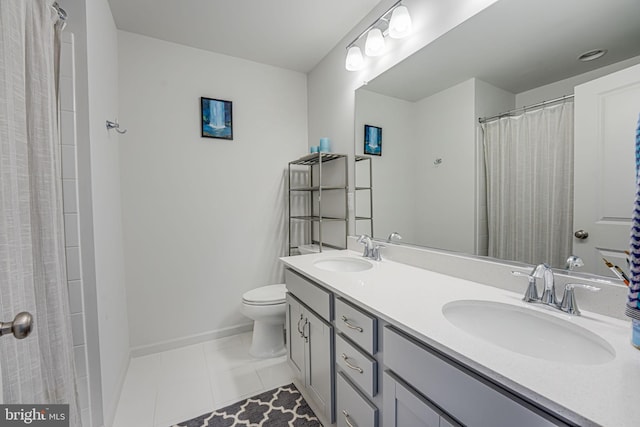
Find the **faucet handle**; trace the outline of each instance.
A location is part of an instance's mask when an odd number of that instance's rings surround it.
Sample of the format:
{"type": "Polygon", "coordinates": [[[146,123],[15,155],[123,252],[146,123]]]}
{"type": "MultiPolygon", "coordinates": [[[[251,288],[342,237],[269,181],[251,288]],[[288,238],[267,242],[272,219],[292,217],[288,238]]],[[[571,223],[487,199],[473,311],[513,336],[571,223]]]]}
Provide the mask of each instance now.
{"type": "Polygon", "coordinates": [[[377,261],[382,261],[382,259],[380,251],[381,249],[386,248],[386,246],[382,244],[378,244],[374,246],[371,256],[371,258],[377,261]]]}
{"type": "Polygon", "coordinates": [[[373,249],[371,238],[367,235],[363,234],[359,236],[357,242],[364,245],[364,248],[363,257],[367,258],[371,258],[373,249]]]}
{"type": "Polygon", "coordinates": [[[565,312],[572,315],[580,315],[580,313],[575,296],[574,289],[577,287],[585,289],[594,292],[600,291],[600,288],[590,285],[582,284],[570,283],[565,286],[565,288],[561,304],[560,305],[560,309],[565,312]]]}
{"type": "Polygon", "coordinates": [[[536,277],[532,274],[528,274],[517,271],[512,271],[511,274],[517,277],[526,277],[528,280],[528,286],[523,297],[523,301],[528,302],[532,302],[539,301],[540,299],[537,292],[536,281],[536,277]]]}

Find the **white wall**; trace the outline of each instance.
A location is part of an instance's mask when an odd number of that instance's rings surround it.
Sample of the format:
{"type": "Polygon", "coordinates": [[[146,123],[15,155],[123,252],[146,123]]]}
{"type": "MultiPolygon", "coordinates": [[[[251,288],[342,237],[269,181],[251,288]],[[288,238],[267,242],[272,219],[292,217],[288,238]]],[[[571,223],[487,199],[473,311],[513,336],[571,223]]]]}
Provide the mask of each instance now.
{"type": "Polygon", "coordinates": [[[131,345],[136,353],[148,352],[246,329],[251,321],[240,314],[242,293],[253,288],[283,281],[283,276],[278,257],[285,254],[287,229],[285,221],[286,191],[285,171],[288,162],[307,153],[307,113],[306,78],[303,74],[179,45],[125,32],[119,32],[120,120],[129,132],[121,138],[120,155],[127,286],[131,345]],[[200,96],[233,101],[234,141],[200,137],[200,96]]]}
{"type": "MultiPolygon", "coordinates": [[[[362,89],[356,90],[355,153],[362,155],[364,150],[364,124],[382,127],[382,156],[371,156],[373,194],[374,236],[380,238],[385,238],[395,230],[404,236],[407,243],[414,242],[405,238],[416,236],[417,211],[407,207],[414,206],[416,183],[414,176],[397,172],[410,170],[404,166],[415,156],[414,148],[415,130],[415,103],[379,94],[362,89]]],[[[356,197],[359,214],[366,209],[362,202],[369,203],[367,192],[359,191],[356,197]]],[[[355,234],[368,234],[368,222],[361,221],[362,230],[356,229],[355,234]]],[[[358,185],[365,177],[358,176],[358,185]]],[[[367,168],[362,167],[362,173],[368,173],[367,168]]]]}
{"type": "Polygon", "coordinates": [[[474,206],[475,200],[475,78],[466,81],[417,102],[417,125],[413,169],[418,171],[416,199],[417,209],[421,216],[418,240],[434,247],[472,253],[475,246],[474,206]],[[443,162],[438,165],[433,164],[439,157],[443,162]]]}
{"type": "Polygon", "coordinates": [[[476,79],[471,79],[414,103],[360,89],[356,90],[356,154],[362,154],[363,124],[371,124],[383,127],[383,148],[381,157],[373,157],[374,193],[374,222],[375,238],[386,238],[391,231],[398,231],[403,237],[403,242],[465,252],[482,254],[482,247],[486,245],[486,209],[484,197],[475,197],[485,191],[477,185],[484,180],[476,178],[483,173],[482,150],[478,142],[477,118],[493,115],[514,107],[515,95],[476,79]],[[440,164],[434,164],[438,158],[443,160],[440,164]]]}
{"type": "Polygon", "coordinates": [[[86,1],[87,21],[87,48],[91,177],[93,212],[93,229],[95,260],[95,272],[102,386],[102,394],[105,425],[110,425],[114,416],[129,359],[129,333],[124,268],[119,164],[119,147],[123,142],[114,131],[106,131],[105,124],[106,119],[113,120],[118,116],[118,55],[117,33],[108,2],[104,0],[96,1],[86,1]]]}

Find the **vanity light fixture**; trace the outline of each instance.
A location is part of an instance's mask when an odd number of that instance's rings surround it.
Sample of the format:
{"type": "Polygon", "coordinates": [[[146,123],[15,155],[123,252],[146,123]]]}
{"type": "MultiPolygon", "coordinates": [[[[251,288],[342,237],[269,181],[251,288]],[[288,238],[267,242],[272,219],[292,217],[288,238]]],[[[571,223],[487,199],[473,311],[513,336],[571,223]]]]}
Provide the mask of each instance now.
{"type": "Polygon", "coordinates": [[[382,55],[384,51],[385,43],[384,37],[382,31],[378,28],[372,28],[367,35],[365,46],[365,55],[374,57],[382,55]]]}
{"type": "Polygon", "coordinates": [[[412,28],[412,22],[408,10],[406,6],[400,5],[394,9],[391,18],[389,25],[389,34],[391,38],[398,39],[403,38],[407,36],[410,32],[412,28]]]}
{"type": "Polygon", "coordinates": [[[361,48],[355,44],[366,34],[366,40],[364,48],[366,56],[379,56],[384,54],[385,46],[385,36],[389,35],[391,37],[397,39],[405,37],[410,34],[412,26],[411,18],[407,8],[401,4],[402,0],[400,0],[395,3],[374,22],[355,38],[347,47],[347,55],[345,63],[345,68],[349,71],[356,71],[364,68],[364,59],[361,48]]]}
{"type": "Polygon", "coordinates": [[[353,45],[348,48],[347,56],[346,60],[345,67],[348,71],[356,71],[362,69],[364,65],[364,60],[362,52],[360,47],[353,45]]]}

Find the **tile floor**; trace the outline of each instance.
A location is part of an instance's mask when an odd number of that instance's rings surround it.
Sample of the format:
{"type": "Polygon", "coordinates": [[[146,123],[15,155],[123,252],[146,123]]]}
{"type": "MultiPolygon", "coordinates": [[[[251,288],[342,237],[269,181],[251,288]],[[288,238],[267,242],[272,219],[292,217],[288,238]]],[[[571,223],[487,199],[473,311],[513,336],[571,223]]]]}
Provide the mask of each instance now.
{"type": "Polygon", "coordinates": [[[286,356],[265,360],[251,358],[248,353],[251,339],[251,332],[142,357],[132,359],[124,383],[113,427],[168,427],[178,422],[184,421],[278,386],[291,383],[293,379],[293,374],[286,361],[286,356]]]}

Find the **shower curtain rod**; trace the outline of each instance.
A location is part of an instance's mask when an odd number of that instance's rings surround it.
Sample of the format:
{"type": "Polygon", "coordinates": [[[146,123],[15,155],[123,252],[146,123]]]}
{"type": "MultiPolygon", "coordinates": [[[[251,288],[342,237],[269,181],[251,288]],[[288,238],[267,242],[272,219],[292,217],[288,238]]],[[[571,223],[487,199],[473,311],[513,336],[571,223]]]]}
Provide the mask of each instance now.
{"type": "Polygon", "coordinates": [[[500,119],[501,118],[511,116],[520,111],[525,112],[529,110],[541,108],[548,105],[559,102],[565,101],[574,98],[574,94],[569,94],[551,100],[543,101],[539,103],[514,109],[491,117],[479,118],[478,121],[481,124],[500,119]]]}
{"type": "Polygon", "coordinates": [[[59,16],[59,19],[63,21],[66,21],[68,15],[67,15],[66,11],[62,8],[61,8],[57,2],[54,2],[51,6],[55,9],[59,16]]]}

